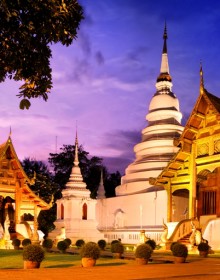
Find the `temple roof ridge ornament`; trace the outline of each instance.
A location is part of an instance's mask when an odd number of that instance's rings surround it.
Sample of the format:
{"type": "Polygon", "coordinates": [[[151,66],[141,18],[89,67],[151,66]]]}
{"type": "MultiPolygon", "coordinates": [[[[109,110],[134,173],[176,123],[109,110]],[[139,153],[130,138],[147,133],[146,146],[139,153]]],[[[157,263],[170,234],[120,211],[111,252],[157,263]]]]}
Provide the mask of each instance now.
{"type": "Polygon", "coordinates": [[[200,94],[203,94],[205,89],[204,86],[204,79],[203,72],[202,63],[200,60],[200,94]]]}

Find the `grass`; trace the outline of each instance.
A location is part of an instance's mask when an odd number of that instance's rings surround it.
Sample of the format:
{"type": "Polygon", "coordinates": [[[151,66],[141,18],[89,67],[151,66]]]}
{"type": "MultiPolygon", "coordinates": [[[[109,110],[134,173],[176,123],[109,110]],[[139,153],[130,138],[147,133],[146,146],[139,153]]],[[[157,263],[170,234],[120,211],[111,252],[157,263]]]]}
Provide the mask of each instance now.
{"type": "MultiPolygon", "coordinates": [[[[63,254],[56,252],[52,252],[54,253],[45,253],[45,258],[41,264],[42,269],[43,268],[63,268],[75,266],[81,266],[81,258],[79,255],[75,255],[66,253],[67,254],[63,254]]],[[[22,250],[7,250],[1,249],[0,252],[0,269],[18,269],[23,268],[23,261],[22,250]]],[[[132,261],[121,259],[103,258],[99,258],[97,261],[96,265],[99,266],[115,266],[133,263],[132,261]]]]}
{"type": "MultiPolygon", "coordinates": [[[[58,252],[53,252],[49,253],[45,252],[45,258],[41,264],[41,268],[64,268],[76,266],[81,266],[81,257],[77,254],[73,254],[65,253],[67,254],[62,254],[58,252]]],[[[23,261],[22,250],[8,250],[0,249],[0,269],[23,269],[23,261]]],[[[111,266],[130,265],[134,264],[135,260],[133,259],[114,259],[110,257],[101,257],[96,261],[96,266],[111,266]]],[[[167,257],[172,256],[172,253],[169,251],[160,252],[155,250],[154,256],[161,255],[159,256],[167,257]]],[[[220,258],[220,252],[218,251],[214,254],[210,254],[209,257],[214,258],[220,258]]],[[[189,256],[198,258],[198,254],[189,254],[189,256]]],[[[156,264],[158,261],[153,262],[156,264]]]]}

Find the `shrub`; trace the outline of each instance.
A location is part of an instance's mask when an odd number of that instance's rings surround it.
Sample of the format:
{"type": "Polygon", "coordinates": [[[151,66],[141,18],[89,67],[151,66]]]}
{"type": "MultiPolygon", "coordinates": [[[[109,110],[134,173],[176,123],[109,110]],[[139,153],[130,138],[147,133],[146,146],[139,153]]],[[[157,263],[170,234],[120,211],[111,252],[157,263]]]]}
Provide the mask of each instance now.
{"type": "Polygon", "coordinates": [[[75,244],[78,248],[82,247],[85,243],[86,242],[82,239],[78,239],[75,244]]]}
{"type": "Polygon", "coordinates": [[[117,240],[112,240],[111,243],[111,245],[115,243],[119,243],[121,241],[117,240]]]}
{"type": "Polygon", "coordinates": [[[67,243],[64,241],[59,241],[57,244],[57,246],[58,250],[62,251],[64,253],[68,247],[67,243]]]}
{"type": "Polygon", "coordinates": [[[124,250],[124,247],[121,242],[117,241],[119,242],[112,243],[111,246],[111,251],[112,253],[116,253],[123,254],[124,250]]]}
{"type": "Polygon", "coordinates": [[[155,250],[156,246],[156,244],[155,240],[151,239],[148,240],[144,243],[147,244],[153,249],[151,250],[155,250]]]}
{"type": "Polygon", "coordinates": [[[209,243],[203,242],[201,242],[198,246],[198,250],[201,251],[209,251],[209,247],[210,248],[208,244],[209,243]]]}
{"type": "Polygon", "coordinates": [[[176,241],[174,242],[172,242],[170,246],[170,250],[172,251],[173,246],[177,243],[179,242],[176,241]]]}
{"type": "Polygon", "coordinates": [[[98,244],[98,245],[101,250],[105,250],[106,244],[107,244],[105,240],[104,239],[100,239],[102,240],[99,240],[97,244],[98,244]]]}
{"type": "Polygon", "coordinates": [[[45,253],[43,249],[40,245],[30,244],[28,245],[26,245],[23,250],[23,260],[27,261],[38,262],[40,263],[44,259],[45,253]]]}
{"type": "Polygon", "coordinates": [[[148,259],[150,258],[153,251],[152,247],[150,245],[145,243],[146,244],[142,244],[138,245],[135,251],[135,257],[138,258],[148,259]]]}
{"type": "Polygon", "coordinates": [[[80,256],[83,258],[91,258],[96,260],[97,259],[100,257],[100,249],[98,245],[94,242],[89,242],[87,243],[86,243],[81,247],[80,252],[80,256]]]}
{"type": "Polygon", "coordinates": [[[24,247],[31,244],[32,243],[30,239],[28,238],[26,238],[22,240],[22,246],[24,247]]]}
{"type": "Polygon", "coordinates": [[[21,243],[22,242],[18,239],[16,238],[12,240],[12,245],[16,247],[19,247],[21,243]]]}
{"type": "Polygon", "coordinates": [[[184,257],[186,258],[188,254],[188,250],[187,246],[181,243],[177,242],[174,245],[173,243],[172,249],[171,249],[174,256],[179,257],[184,257]]]}
{"type": "Polygon", "coordinates": [[[66,242],[68,246],[68,248],[69,248],[72,242],[70,238],[66,238],[65,240],[64,238],[64,242],[66,242]]]}
{"type": "Polygon", "coordinates": [[[43,248],[47,249],[51,249],[53,246],[53,240],[51,239],[45,239],[42,244],[43,248]]]}

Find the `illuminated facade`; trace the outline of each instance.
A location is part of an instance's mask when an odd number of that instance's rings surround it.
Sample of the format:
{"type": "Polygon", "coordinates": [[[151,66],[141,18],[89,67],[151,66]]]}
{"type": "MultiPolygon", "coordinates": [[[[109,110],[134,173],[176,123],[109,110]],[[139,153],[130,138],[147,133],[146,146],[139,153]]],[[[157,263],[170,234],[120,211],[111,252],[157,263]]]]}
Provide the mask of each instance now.
{"type": "Polygon", "coordinates": [[[184,218],[179,214],[186,210],[188,211],[187,218],[192,219],[197,218],[205,238],[209,241],[210,245],[215,248],[220,248],[220,239],[217,233],[220,229],[220,138],[220,99],[210,93],[204,88],[202,68],[201,69],[200,93],[180,138],[174,141],[179,150],[172,160],[156,179],[152,179],[151,183],[163,186],[167,193],[168,201],[167,222],[179,222],[184,218]]]}
{"type": "Polygon", "coordinates": [[[35,182],[28,178],[19,161],[12,143],[11,137],[9,137],[6,142],[0,145],[0,236],[2,238],[9,244],[13,238],[17,237],[24,238],[29,238],[35,241],[39,241],[37,217],[40,211],[49,209],[51,206],[38,197],[28,186],[35,182]]]}
{"type": "Polygon", "coordinates": [[[167,49],[167,35],[165,26],[164,37],[164,42],[160,73],[157,79],[156,86],[157,91],[152,98],[149,107],[149,111],[146,117],[148,124],[142,131],[142,141],[133,148],[137,159],[127,167],[121,181],[121,185],[116,188],[116,197],[105,198],[103,182],[101,177],[100,187],[97,193],[97,200],[92,206],[90,221],[83,219],[89,205],[89,193],[83,181],[77,160],[75,159],[73,170],[67,188],[63,192],[63,198],[58,201],[58,217],[57,224],[63,225],[70,234],[66,237],[80,238],[84,237],[86,241],[97,240],[102,236],[109,242],[115,239],[121,239],[123,243],[136,244],[140,242],[140,232],[155,240],[157,243],[164,244],[179,240],[189,234],[192,241],[194,229],[198,229],[202,231],[203,238],[207,239],[214,250],[220,248],[220,240],[219,236],[220,226],[220,99],[207,91],[204,87],[202,69],[201,71],[200,94],[185,127],[180,126],[182,115],[179,109],[179,102],[172,90],[172,81],[169,71],[167,49]],[[94,230],[93,235],[89,237],[86,224],[94,230]],[[83,203],[87,203],[85,209],[83,203]]]}

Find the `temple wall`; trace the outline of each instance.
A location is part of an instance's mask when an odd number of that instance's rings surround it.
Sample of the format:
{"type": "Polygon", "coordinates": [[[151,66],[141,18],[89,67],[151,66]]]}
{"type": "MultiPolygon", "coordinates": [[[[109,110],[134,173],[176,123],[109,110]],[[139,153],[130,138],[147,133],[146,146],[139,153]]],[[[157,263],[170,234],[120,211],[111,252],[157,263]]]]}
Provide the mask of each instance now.
{"type": "Polygon", "coordinates": [[[163,223],[163,218],[166,223],[167,209],[167,196],[166,191],[156,191],[158,192],[153,192],[137,194],[127,196],[123,196],[98,200],[96,208],[96,215],[98,223],[98,228],[104,230],[109,230],[116,229],[114,230],[125,229],[136,229],[147,228],[157,226],[161,226],[163,223]]]}

